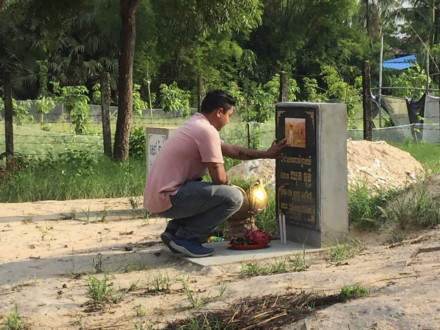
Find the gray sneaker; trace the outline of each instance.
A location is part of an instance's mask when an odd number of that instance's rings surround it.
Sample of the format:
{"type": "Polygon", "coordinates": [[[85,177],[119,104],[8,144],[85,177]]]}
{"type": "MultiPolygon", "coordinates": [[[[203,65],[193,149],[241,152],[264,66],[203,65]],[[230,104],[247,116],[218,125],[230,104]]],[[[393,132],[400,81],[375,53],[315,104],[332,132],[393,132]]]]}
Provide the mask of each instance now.
{"type": "Polygon", "coordinates": [[[164,244],[174,253],[179,253],[179,251],[178,251],[171,246],[170,244],[174,237],[171,233],[164,231],[160,236],[161,239],[164,244]]]}

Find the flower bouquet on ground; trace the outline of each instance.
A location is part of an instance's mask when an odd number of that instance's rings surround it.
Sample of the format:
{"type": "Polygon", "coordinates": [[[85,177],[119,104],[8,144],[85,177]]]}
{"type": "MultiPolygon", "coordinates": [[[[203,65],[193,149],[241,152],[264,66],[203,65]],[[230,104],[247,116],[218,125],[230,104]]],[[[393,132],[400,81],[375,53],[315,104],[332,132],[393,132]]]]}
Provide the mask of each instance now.
{"type": "Polygon", "coordinates": [[[243,237],[232,237],[229,243],[229,247],[233,249],[239,249],[243,250],[258,249],[267,247],[271,240],[271,235],[265,231],[257,230],[248,230],[243,237]]]}

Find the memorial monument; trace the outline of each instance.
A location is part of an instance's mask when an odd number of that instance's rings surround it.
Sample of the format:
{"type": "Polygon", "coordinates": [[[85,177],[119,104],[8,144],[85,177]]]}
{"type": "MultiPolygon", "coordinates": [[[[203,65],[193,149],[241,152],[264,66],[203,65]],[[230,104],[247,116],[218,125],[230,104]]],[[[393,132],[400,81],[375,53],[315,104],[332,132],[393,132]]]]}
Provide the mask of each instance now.
{"type": "Polygon", "coordinates": [[[277,215],[281,240],[299,242],[307,246],[320,247],[342,241],[348,232],[347,178],[346,135],[346,105],[342,104],[291,102],[276,103],[276,140],[287,138],[287,147],[283,150],[281,158],[276,160],[276,193],[277,215]]]}

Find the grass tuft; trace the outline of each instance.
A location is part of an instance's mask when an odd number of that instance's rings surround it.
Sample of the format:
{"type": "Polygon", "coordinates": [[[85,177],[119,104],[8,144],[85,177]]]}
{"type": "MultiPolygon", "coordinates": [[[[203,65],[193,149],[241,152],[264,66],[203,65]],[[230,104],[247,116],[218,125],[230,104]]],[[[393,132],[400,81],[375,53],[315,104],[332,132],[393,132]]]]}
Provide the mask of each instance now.
{"type": "Polygon", "coordinates": [[[24,325],[20,318],[18,314],[18,309],[16,305],[14,310],[15,311],[13,311],[6,315],[6,318],[0,328],[2,330],[18,330],[27,329],[26,325],[24,325]]]}
{"type": "Polygon", "coordinates": [[[358,253],[366,248],[366,246],[364,242],[357,240],[351,240],[343,244],[338,243],[330,249],[330,255],[329,257],[332,262],[339,262],[343,260],[348,259],[354,256],[358,253]]]}
{"type": "Polygon", "coordinates": [[[357,298],[363,296],[365,296],[369,294],[369,290],[361,286],[357,285],[354,285],[350,286],[345,286],[341,288],[340,293],[348,299],[357,298]]]}
{"type": "Polygon", "coordinates": [[[350,222],[355,228],[362,229],[372,230],[376,231],[381,229],[384,224],[384,219],[382,218],[383,208],[397,193],[393,190],[376,189],[373,193],[371,190],[364,182],[359,182],[350,186],[348,192],[348,198],[349,218],[350,222]]]}

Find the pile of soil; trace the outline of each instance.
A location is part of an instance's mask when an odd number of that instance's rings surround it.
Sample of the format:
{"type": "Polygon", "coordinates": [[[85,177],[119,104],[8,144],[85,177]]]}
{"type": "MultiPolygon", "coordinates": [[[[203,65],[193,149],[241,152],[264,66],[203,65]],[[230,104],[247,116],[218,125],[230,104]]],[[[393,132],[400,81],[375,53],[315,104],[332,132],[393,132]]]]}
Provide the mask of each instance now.
{"type": "Polygon", "coordinates": [[[349,140],[347,143],[347,158],[348,184],[364,183],[373,188],[382,189],[387,189],[391,188],[398,189],[402,189],[415,182],[423,177],[423,166],[407,152],[392,146],[383,141],[372,142],[368,141],[353,141],[349,140]]]}

